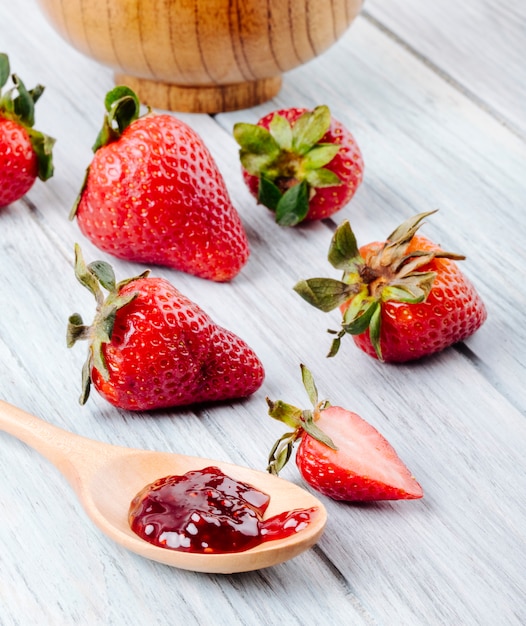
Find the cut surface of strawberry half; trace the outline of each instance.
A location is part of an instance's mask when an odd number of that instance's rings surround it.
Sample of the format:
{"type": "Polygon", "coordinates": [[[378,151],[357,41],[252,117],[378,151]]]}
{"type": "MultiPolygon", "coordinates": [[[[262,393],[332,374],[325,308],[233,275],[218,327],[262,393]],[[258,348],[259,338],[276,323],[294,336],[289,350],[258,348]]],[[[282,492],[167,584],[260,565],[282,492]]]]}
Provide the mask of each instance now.
{"type": "Polygon", "coordinates": [[[357,414],[337,406],[331,406],[320,412],[316,425],[334,442],[338,442],[336,451],[306,433],[302,436],[297,455],[297,465],[304,479],[310,484],[315,484],[318,490],[327,496],[337,500],[369,501],[380,500],[414,499],[423,497],[423,490],[399,457],[393,447],[376,429],[357,414]]]}
{"type": "Polygon", "coordinates": [[[294,445],[299,441],[296,457],[296,464],[304,480],[319,492],[335,500],[358,502],[386,500],[418,499],[423,497],[423,489],[400,458],[393,447],[381,433],[357,414],[341,407],[331,405],[326,401],[319,401],[316,387],[310,371],[301,365],[303,382],[313,406],[314,410],[303,410],[280,401],[274,402],[267,399],[270,416],[290,426],[293,430],[283,435],[275,444],[269,456],[268,471],[277,475],[291,457],[294,445]]]}

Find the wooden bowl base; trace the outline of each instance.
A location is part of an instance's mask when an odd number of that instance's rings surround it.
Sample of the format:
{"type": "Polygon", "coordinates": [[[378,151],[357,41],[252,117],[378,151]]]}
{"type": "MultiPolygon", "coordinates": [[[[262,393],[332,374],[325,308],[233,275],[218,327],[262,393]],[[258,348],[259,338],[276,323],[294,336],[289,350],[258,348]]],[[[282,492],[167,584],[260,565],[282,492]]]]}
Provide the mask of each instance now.
{"type": "Polygon", "coordinates": [[[237,110],[258,105],[274,97],[279,92],[282,82],[281,76],[274,77],[226,85],[200,86],[183,86],[140,78],[120,73],[114,75],[116,85],[126,85],[135,91],[142,103],[154,108],[175,111],[198,113],[216,113],[237,110]]]}

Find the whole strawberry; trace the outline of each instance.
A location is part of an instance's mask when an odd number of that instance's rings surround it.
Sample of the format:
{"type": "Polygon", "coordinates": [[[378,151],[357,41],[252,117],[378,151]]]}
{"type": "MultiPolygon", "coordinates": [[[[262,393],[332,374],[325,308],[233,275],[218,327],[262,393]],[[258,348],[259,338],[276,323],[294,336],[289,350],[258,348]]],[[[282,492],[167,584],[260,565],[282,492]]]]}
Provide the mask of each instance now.
{"type": "Polygon", "coordinates": [[[232,204],[223,178],[212,156],[200,137],[188,125],[170,115],[149,113],[139,118],[140,104],[134,92],[126,87],[117,87],[107,94],[105,102],[106,110],[103,127],[93,148],[94,156],[87,172],[85,181],[71,215],[76,217],[82,233],[101,249],[117,257],[142,263],[162,265],[214,281],[228,281],[237,275],[248,259],[249,249],[246,234],[238,214],[232,204]]]}
{"type": "Polygon", "coordinates": [[[278,440],[270,453],[268,471],[277,475],[290,458],[295,444],[299,441],[296,457],[296,464],[305,481],[318,491],[336,500],[361,501],[415,499],[423,497],[422,489],[390,444],[375,428],[356,414],[341,407],[332,406],[326,401],[319,401],[316,387],[310,371],[301,365],[303,382],[313,406],[314,410],[303,410],[280,401],[274,402],[267,399],[270,416],[286,424],[293,429],[278,440]]]}
{"type": "Polygon", "coordinates": [[[359,148],[352,134],[338,121],[332,118],[328,107],[322,104],[311,111],[301,108],[291,108],[273,112],[260,119],[257,124],[237,123],[234,127],[234,137],[241,147],[240,156],[244,179],[249,189],[259,202],[275,212],[276,222],[284,226],[294,226],[304,220],[314,220],[328,217],[348,203],[363,179],[363,159],[359,148]]]}
{"type": "Polygon", "coordinates": [[[368,354],[385,362],[405,362],[433,354],[467,338],[481,326],[487,317],[485,306],[472,284],[461,272],[456,262],[466,257],[444,251],[427,239],[416,234],[423,219],[436,211],[417,214],[405,222],[392,233],[384,243],[370,243],[358,249],[355,237],[348,222],[343,222],[337,229],[331,242],[328,257],[330,263],[337,269],[343,270],[343,280],[317,278],[300,281],[294,288],[307,302],[326,312],[339,306],[343,315],[341,331],[332,331],[336,336],[328,356],[337,354],[342,336],[351,333],[357,346],[368,354]]]}
{"type": "Polygon", "coordinates": [[[54,139],[34,129],[35,104],[45,90],[40,84],[31,90],[27,90],[23,82],[16,74],[12,74],[13,87],[3,92],[10,75],[9,57],[5,54],[0,52],[0,207],[4,207],[25,195],[33,185],[37,177],[44,181],[50,178],[53,174],[52,152],[54,139]]]}
{"type": "Polygon", "coordinates": [[[81,405],[88,399],[91,384],[107,400],[114,405],[127,410],[144,410],[245,397],[253,393],[261,386],[264,376],[262,364],[252,349],[235,334],[215,324],[201,308],[182,294],[165,279],[148,276],[149,272],[117,283],[111,266],[103,261],[96,261],[86,266],[79,247],[75,247],[75,272],[78,280],[96,296],[97,312],[92,326],[85,326],[79,314],[73,314],[69,320],[67,336],[68,347],[73,346],[78,339],[89,340],[88,357],[83,369],[81,405]],[[101,286],[109,292],[105,298],[101,286]]]}

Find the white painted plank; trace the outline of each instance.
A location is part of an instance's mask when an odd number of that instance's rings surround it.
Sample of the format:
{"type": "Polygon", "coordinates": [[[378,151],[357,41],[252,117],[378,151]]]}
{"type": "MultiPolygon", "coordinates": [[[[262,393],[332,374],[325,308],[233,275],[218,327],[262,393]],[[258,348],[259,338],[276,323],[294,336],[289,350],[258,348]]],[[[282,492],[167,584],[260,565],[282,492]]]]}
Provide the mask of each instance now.
{"type": "Polygon", "coordinates": [[[367,0],[364,7],[364,14],[372,18],[454,82],[474,99],[489,109],[506,124],[524,137],[526,133],[526,70],[524,62],[526,51],[526,4],[521,0],[506,0],[497,4],[486,0],[459,2],[452,0],[437,0],[431,3],[409,0],[397,3],[386,0],[367,0]]]}

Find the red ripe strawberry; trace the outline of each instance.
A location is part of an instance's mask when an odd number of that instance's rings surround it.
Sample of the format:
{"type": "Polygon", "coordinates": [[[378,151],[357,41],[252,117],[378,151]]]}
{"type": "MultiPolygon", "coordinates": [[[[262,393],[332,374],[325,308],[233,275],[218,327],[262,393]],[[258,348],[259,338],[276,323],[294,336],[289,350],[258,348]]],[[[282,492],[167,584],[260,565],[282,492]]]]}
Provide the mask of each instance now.
{"type": "Polygon", "coordinates": [[[339,210],[350,201],[363,178],[363,162],[360,150],[352,134],[338,121],[332,118],[328,106],[322,105],[311,111],[301,108],[291,108],[273,112],[260,119],[257,124],[237,123],[234,127],[234,137],[241,147],[240,156],[244,179],[253,195],[264,205],[275,212],[276,223],[286,226],[293,226],[302,221],[326,218],[339,210]]]}
{"type": "Polygon", "coordinates": [[[357,346],[370,355],[386,362],[403,362],[431,355],[467,338],[481,326],[487,317],[485,306],[472,284],[461,272],[456,262],[466,257],[444,251],[427,239],[415,234],[424,218],[434,212],[420,214],[408,220],[393,232],[384,243],[370,243],[358,249],[355,237],[348,222],[342,223],[334,233],[329,252],[329,261],[334,267],[343,271],[342,281],[319,278],[300,281],[294,288],[307,302],[326,312],[339,306],[343,315],[341,331],[331,331],[337,335],[328,356],[337,354],[342,336],[351,333],[357,346]]]}
{"type": "Polygon", "coordinates": [[[315,410],[303,410],[280,401],[274,402],[267,399],[270,416],[285,423],[294,429],[278,440],[270,453],[268,471],[277,475],[289,459],[296,441],[300,441],[296,456],[296,464],[305,481],[318,491],[336,500],[353,501],[371,501],[421,498],[424,492],[388,441],[371,425],[356,414],[343,408],[329,405],[327,401],[319,402],[317,390],[309,370],[302,365],[303,382],[315,410]]]}
{"type": "Polygon", "coordinates": [[[238,214],[232,204],[223,178],[212,156],[200,137],[187,125],[170,115],[149,113],[139,118],[140,105],[135,93],[126,87],[117,87],[107,94],[105,103],[107,111],[102,129],[93,148],[95,154],[87,172],[85,181],[71,215],[76,217],[82,233],[101,249],[117,257],[142,263],[163,265],[213,281],[227,281],[237,275],[248,259],[249,251],[246,234],[238,214]]]}
{"type": "Polygon", "coordinates": [[[75,272],[78,280],[96,296],[97,312],[92,326],[85,326],[79,313],[70,317],[68,327],[68,347],[73,346],[78,339],[89,339],[89,354],[83,369],[83,389],[80,400],[83,405],[88,398],[91,383],[104,398],[114,405],[127,410],[144,410],[245,397],[253,393],[261,386],[264,376],[263,367],[253,350],[235,334],[215,324],[201,308],[182,294],[165,279],[148,277],[148,270],[140,276],[116,283],[112,267],[103,261],[97,261],[86,266],[78,246],[76,246],[75,272]],[[109,292],[105,299],[101,286],[109,292]]]}
{"type": "Polygon", "coordinates": [[[44,181],[53,176],[52,151],[54,140],[33,128],[35,105],[45,88],[39,85],[32,90],[27,90],[24,84],[16,74],[12,74],[13,87],[5,92],[2,91],[10,76],[10,66],[8,56],[0,52],[0,208],[19,199],[27,193],[33,185],[37,177],[44,181]]]}

